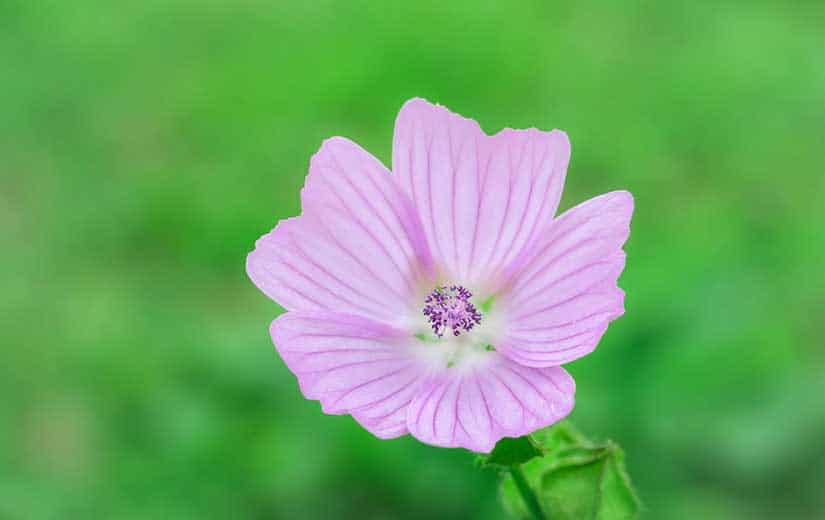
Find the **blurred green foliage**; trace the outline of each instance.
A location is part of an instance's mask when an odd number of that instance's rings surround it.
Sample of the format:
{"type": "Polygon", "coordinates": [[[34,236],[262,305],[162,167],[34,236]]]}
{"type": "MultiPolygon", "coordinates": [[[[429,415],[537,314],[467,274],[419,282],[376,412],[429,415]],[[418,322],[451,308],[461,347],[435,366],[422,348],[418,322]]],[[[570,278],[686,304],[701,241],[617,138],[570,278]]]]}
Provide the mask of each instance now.
{"type": "Polygon", "coordinates": [[[825,283],[823,225],[825,214],[825,5],[821,1],[571,2],[292,2],[193,0],[122,2],[0,1],[0,393],[0,518],[301,518],[500,518],[494,472],[477,471],[468,452],[427,447],[409,438],[379,442],[345,416],[324,416],[315,402],[306,401],[270,343],[266,326],[280,310],[247,281],[243,263],[256,238],[299,209],[299,194],[311,155],[328,135],[348,135],[388,163],[394,117],[404,100],[420,95],[478,120],[489,133],[506,126],[566,129],[574,147],[562,208],[611,189],[628,188],[637,198],[626,272],[627,314],[612,325],[596,353],[569,366],[579,385],[573,420],[587,433],[620,441],[649,519],[808,519],[825,515],[825,350],[825,283]]]}

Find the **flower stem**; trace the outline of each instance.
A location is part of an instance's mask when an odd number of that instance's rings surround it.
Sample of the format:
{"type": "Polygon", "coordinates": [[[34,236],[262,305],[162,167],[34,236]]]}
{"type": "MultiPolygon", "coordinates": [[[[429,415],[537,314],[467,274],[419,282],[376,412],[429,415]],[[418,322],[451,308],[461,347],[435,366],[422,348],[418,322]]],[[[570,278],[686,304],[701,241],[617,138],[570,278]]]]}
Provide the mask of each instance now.
{"type": "Polygon", "coordinates": [[[512,476],[516,486],[522,498],[533,517],[537,520],[550,520],[545,515],[541,507],[535,494],[528,483],[520,466],[516,465],[510,467],[509,470],[512,476]]]}

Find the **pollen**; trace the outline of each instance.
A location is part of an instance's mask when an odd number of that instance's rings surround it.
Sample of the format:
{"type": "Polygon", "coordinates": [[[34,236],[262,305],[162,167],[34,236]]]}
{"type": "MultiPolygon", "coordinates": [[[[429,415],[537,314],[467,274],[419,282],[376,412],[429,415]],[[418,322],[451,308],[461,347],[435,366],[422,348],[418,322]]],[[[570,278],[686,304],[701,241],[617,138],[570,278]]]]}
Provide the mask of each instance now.
{"type": "Polygon", "coordinates": [[[433,331],[438,337],[442,337],[450,329],[453,336],[458,336],[464,332],[468,332],[481,322],[482,315],[470,300],[472,293],[461,285],[439,286],[426,297],[423,311],[433,331]]]}

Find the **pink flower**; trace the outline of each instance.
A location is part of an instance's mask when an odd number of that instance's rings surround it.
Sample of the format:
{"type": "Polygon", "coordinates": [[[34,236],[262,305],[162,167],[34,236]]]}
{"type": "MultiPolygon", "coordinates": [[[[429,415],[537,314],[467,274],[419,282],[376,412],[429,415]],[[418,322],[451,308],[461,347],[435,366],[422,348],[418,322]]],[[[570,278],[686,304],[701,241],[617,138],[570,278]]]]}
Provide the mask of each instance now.
{"type": "Polygon", "coordinates": [[[555,218],[571,151],[565,132],[505,129],[491,137],[484,134],[477,123],[419,98],[405,103],[396,121],[392,155],[392,172],[352,141],[337,136],[325,141],[313,158],[301,197],[303,214],[280,222],[273,231],[260,238],[247,260],[247,272],[258,288],[289,311],[273,321],[269,330],[278,351],[297,379],[305,397],[320,401],[324,413],[348,414],[380,439],[409,434],[428,444],[489,452],[500,438],[522,436],[564,418],[573,408],[575,383],[561,365],[593,351],[611,321],[624,313],[624,294],[616,283],[626,261],[622,247],[628,236],[633,201],[629,192],[615,191],[589,200],[555,218]]]}

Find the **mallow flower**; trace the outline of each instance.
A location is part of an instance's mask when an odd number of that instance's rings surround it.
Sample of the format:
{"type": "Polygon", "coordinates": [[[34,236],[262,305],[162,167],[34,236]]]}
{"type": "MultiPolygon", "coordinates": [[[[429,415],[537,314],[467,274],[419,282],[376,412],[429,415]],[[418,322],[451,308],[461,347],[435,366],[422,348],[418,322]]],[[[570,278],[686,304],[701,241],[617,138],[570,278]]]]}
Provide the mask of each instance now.
{"type": "Polygon", "coordinates": [[[419,98],[403,105],[395,123],[391,171],[359,145],[340,136],[327,139],[312,159],[301,197],[302,215],[281,221],[273,230],[259,239],[247,260],[247,271],[254,284],[288,311],[273,321],[269,330],[277,349],[308,399],[319,400],[325,414],[348,414],[378,438],[393,438],[409,433],[424,443],[488,453],[500,438],[523,436],[566,417],[574,405],[575,382],[562,365],[593,351],[611,321],[624,313],[624,293],[616,284],[626,260],[622,247],[627,238],[634,200],[627,191],[615,191],[593,198],[555,217],[570,156],[570,145],[565,132],[505,129],[488,137],[476,122],[419,98]]]}

